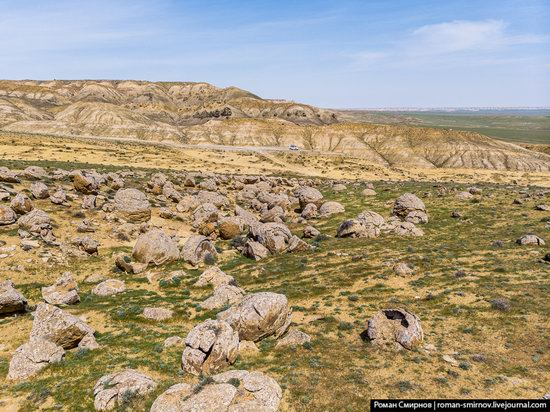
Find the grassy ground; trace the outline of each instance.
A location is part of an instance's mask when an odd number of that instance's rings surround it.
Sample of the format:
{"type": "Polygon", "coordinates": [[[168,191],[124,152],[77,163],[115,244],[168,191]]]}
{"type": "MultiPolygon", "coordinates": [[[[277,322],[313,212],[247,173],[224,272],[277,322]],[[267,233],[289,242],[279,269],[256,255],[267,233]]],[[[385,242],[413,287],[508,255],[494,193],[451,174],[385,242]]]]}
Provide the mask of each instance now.
{"type": "MultiPolygon", "coordinates": [[[[294,310],[294,326],[313,336],[310,345],[293,349],[275,349],[273,339],[261,341],[259,355],[239,358],[233,368],[266,371],[284,387],[283,410],[308,411],[364,411],[370,398],[404,397],[417,398],[499,397],[503,398],[540,397],[550,388],[550,331],[547,320],[550,307],[549,265],[538,262],[549,247],[519,247],[513,240],[530,231],[550,241],[549,231],[543,220],[550,214],[534,210],[536,203],[550,203],[550,199],[529,199],[522,205],[512,205],[522,187],[482,184],[483,194],[474,201],[459,201],[451,194],[439,197],[435,185],[428,182],[394,182],[374,181],[378,196],[365,198],[360,194],[363,187],[350,185],[346,192],[336,193],[326,186],[321,188],[326,198],[345,204],[346,213],[312,222],[324,235],[309,242],[316,247],[309,252],[279,255],[255,263],[230,250],[229,242],[218,242],[217,246],[224,250],[219,263],[247,292],[272,291],[286,294],[294,310]],[[376,239],[335,239],[337,224],[367,209],[389,216],[391,202],[405,191],[422,196],[431,216],[423,238],[405,239],[386,234],[376,239]],[[438,348],[431,352],[420,349],[395,354],[380,351],[360,339],[369,318],[381,308],[404,307],[420,316],[427,343],[438,348]],[[416,268],[415,274],[404,278],[393,274],[392,265],[403,260],[416,268]],[[510,301],[510,310],[502,311],[492,307],[491,300],[504,297],[510,301]],[[458,360],[456,368],[442,359],[446,353],[458,360]],[[449,217],[454,209],[462,211],[462,220],[449,217]],[[504,247],[493,247],[494,240],[504,240],[504,247]]],[[[22,411],[49,410],[93,410],[93,385],[102,375],[128,367],[144,370],[159,382],[159,390],[138,404],[123,406],[128,410],[146,410],[158,393],[179,381],[197,382],[196,378],[183,375],[180,369],[181,348],[164,349],[162,343],[168,336],[185,336],[195,324],[216,314],[201,310],[199,305],[212,291],[192,286],[201,272],[180,262],[153,270],[163,273],[183,269],[186,274],[176,283],[150,284],[143,275],[123,275],[114,269],[112,254],[132,248],[109,240],[107,227],[96,235],[103,239],[99,257],[45,264],[35,251],[0,261],[0,278],[12,278],[32,304],[40,301],[40,287],[48,285],[66,270],[72,271],[80,283],[82,302],[66,310],[85,318],[96,330],[100,349],[93,351],[69,351],[62,363],[48,368],[30,381],[16,384],[5,381],[9,360],[15,348],[27,340],[32,321],[30,315],[0,319],[0,383],[0,410],[16,403],[22,411]],[[109,299],[90,295],[94,285],[82,281],[93,272],[125,280],[128,291],[109,299]],[[168,321],[156,324],[140,316],[145,306],[172,307],[177,315],[168,321]],[[7,268],[16,264],[24,266],[24,273],[7,268]]],[[[57,235],[75,236],[76,223],[82,219],[77,204],[66,210],[37,201],[55,219],[57,235]]],[[[0,228],[0,239],[16,245],[18,236],[11,226],[0,228]]],[[[158,221],[156,207],[153,220],[181,233],[184,222],[158,221]]],[[[86,218],[99,219],[99,212],[85,211],[86,218]]],[[[292,224],[291,229],[299,235],[304,225],[292,224]]],[[[132,186],[144,185],[145,177],[128,183],[132,186]]],[[[54,166],[68,168],[75,165],[59,162],[54,166]]],[[[445,186],[463,189],[463,185],[449,183],[445,186]]]]}

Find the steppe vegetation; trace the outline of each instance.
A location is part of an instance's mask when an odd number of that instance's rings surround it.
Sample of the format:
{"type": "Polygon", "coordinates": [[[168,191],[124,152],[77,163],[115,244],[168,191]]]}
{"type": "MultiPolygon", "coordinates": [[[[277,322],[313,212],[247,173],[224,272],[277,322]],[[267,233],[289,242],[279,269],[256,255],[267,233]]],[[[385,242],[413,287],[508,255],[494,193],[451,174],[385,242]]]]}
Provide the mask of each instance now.
{"type": "MultiPolygon", "coordinates": [[[[158,396],[175,383],[192,383],[194,395],[213,384],[211,379],[182,371],[182,343],[166,347],[165,339],[176,336],[184,339],[195,326],[230,306],[209,310],[202,307],[214,288],[195,285],[204,271],[215,266],[230,276],[247,295],[265,291],[285,295],[292,312],[290,330],[279,339],[274,334],[256,342],[258,352],[241,352],[235,362],[221,370],[261,371],[276,380],[283,392],[279,410],[364,410],[370,398],[404,397],[457,398],[467,397],[536,398],[548,393],[550,364],[548,316],[550,312],[549,253],[548,245],[520,245],[515,241],[529,233],[550,242],[550,198],[548,174],[501,171],[387,169],[356,159],[309,153],[227,152],[189,149],[11,134],[1,136],[0,165],[18,173],[20,182],[0,181],[0,192],[9,193],[0,204],[9,208],[17,193],[23,193],[52,219],[51,230],[63,247],[38,239],[21,239],[18,223],[0,226],[0,280],[10,279],[28,302],[28,311],[0,318],[0,410],[94,410],[94,386],[101,376],[131,368],[146,373],[157,385],[142,396],[121,398],[118,410],[148,410],[158,396]],[[99,348],[77,348],[66,351],[62,361],[48,366],[27,380],[7,380],[14,350],[27,341],[34,323],[30,311],[44,300],[41,288],[50,286],[66,271],[78,282],[80,302],[61,308],[91,325],[99,348]],[[308,246],[290,252],[270,253],[257,261],[243,255],[240,248],[247,239],[247,231],[224,241],[219,234],[221,221],[201,221],[185,196],[197,197],[200,190],[215,192],[230,201],[220,207],[220,215],[233,216],[238,204],[258,218],[280,221],[308,246]],[[158,226],[181,245],[198,232],[207,235],[215,245],[217,258],[205,257],[197,267],[180,258],[133,273],[125,273],[115,263],[119,254],[130,255],[140,233],[158,226]],[[405,193],[415,194],[424,204],[430,221],[418,225],[424,236],[402,237],[385,231],[374,237],[336,237],[342,222],[371,210],[389,221],[396,200],[405,193]],[[373,344],[365,335],[369,320],[383,308],[403,308],[419,317],[425,338],[410,350],[393,351],[373,344]],[[151,219],[127,237],[116,234],[125,221],[115,214],[116,175],[124,180],[124,187],[143,191],[151,205],[151,219]],[[336,202],[346,210],[325,216],[304,216],[303,206],[291,199],[303,185],[320,190],[323,203],[336,202]],[[86,194],[66,172],[82,169],[85,177],[112,174],[95,192],[96,207],[82,207],[86,194]],[[98,241],[98,254],[73,251],[70,245],[84,219],[96,228],[89,236],[98,241]],[[59,189],[66,193],[65,201],[57,205],[49,198],[38,199],[31,194],[31,183],[39,181],[47,185],[50,196],[59,189]],[[101,281],[112,278],[125,282],[125,292],[102,297],[92,291],[101,281]],[[297,329],[312,338],[299,344],[281,347],[280,340],[297,329]],[[144,317],[144,308],[172,309],[172,316],[161,321],[144,317]],[[289,195],[289,204],[270,216],[268,202],[289,195]],[[23,171],[30,166],[44,167],[46,174],[36,178],[23,171]],[[261,188],[252,199],[244,196],[245,185],[261,188]],[[321,233],[304,238],[305,227],[313,226],[321,233]],[[169,187],[157,174],[165,175],[177,193],[162,189],[169,187]]],[[[239,388],[239,378],[229,382],[239,388]]]]}

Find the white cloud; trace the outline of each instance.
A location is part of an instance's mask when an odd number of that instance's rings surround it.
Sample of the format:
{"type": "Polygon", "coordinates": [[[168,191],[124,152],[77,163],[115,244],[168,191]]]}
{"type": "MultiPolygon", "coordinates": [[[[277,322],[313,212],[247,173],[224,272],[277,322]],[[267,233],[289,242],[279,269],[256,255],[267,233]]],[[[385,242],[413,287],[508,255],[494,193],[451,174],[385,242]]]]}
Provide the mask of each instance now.
{"type": "Polygon", "coordinates": [[[474,21],[457,20],[423,26],[413,31],[411,36],[406,42],[406,49],[412,54],[420,55],[425,54],[441,54],[468,51],[481,51],[494,50],[514,45],[540,43],[547,40],[546,36],[526,35],[512,35],[507,32],[507,24],[500,20],[488,20],[474,21]]]}

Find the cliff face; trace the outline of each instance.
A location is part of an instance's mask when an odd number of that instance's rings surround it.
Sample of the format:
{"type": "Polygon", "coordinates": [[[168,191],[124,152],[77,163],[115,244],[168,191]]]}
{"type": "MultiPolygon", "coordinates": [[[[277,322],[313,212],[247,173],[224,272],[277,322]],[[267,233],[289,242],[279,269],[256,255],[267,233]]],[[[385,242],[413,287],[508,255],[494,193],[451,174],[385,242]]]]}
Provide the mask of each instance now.
{"type": "Polygon", "coordinates": [[[304,149],[347,154],[368,159],[376,164],[395,167],[438,167],[538,171],[550,171],[550,156],[498,141],[476,133],[416,127],[358,124],[340,119],[336,113],[295,102],[266,100],[239,88],[219,88],[206,83],[191,83],[127,81],[0,81],[0,130],[15,132],[72,136],[100,136],[161,141],[175,141],[193,144],[214,144],[248,146],[286,146],[296,144],[304,149]]]}

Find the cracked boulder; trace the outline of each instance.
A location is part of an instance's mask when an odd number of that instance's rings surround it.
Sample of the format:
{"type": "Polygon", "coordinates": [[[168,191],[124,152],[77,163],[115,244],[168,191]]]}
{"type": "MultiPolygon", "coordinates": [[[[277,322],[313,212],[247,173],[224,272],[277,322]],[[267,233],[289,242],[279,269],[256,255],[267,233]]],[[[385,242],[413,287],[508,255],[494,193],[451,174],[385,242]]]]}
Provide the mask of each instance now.
{"type": "Polygon", "coordinates": [[[30,212],[35,208],[30,198],[26,194],[22,193],[18,193],[11,201],[10,206],[18,215],[22,215],[26,214],[30,212]]]}
{"type": "Polygon", "coordinates": [[[32,196],[36,199],[45,199],[49,197],[49,190],[47,186],[47,185],[42,182],[33,182],[30,187],[30,189],[32,196]]]}
{"type": "Polygon", "coordinates": [[[18,183],[21,181],[20,180],[17,174],[6,167],[0,167],[0,182],[13,183],[18,183]]]}
{"type": "Polygon", "coordinates": [[[319,208],[323,202],[323,196],[320,191],[312,187],[306,186],[301,186],[294,190],[294,195],[298,200],[302,209],[308,204],[313,203],[319,208]]]}
{"type": "Polygon", "coordinates": [[[520,245],[530,245],[543,246],[545,245],[545,241],[541,238],[538,236],[531,234],[527,234],[517,239],[516,243],[520,245]]]}
{"type": "Polygon", "coordinates": [[[52,363],[60,362],[65,354],[65,349],[48,340],[40,338],[31,338],[30,340],[17,348],[9,364],[8,380],[22,380],[27,379],[35,375],[52,363]]]}
{"type": "Polygon", "coordinates": [[[380,311],[368,321],[368,329],[361,335],[367,338],[374,344],[378,346],[398,350],[405,349],[410,350],[419,344],[423,341],[423,333],[419,318],[415,315],[403,309],[384,309],[380,311]]]}
{"type": "Polygon", "coordinates": [[[34,318],[30,338],[42,338],[50,341],[56,344],[67,350],[77,347],[84,338],[89,336],[93,337],[95,331],[86,323],[77,317],[46,303],[39,303],[34,314],[34,318]]]}
{"type": "Polygon", "coordinates": [[[15,288],[13,282],[10,280],[6,280],[0,283],[0,315],[13,313],[25,311],[27,305],[27,301],[25,297],[15,288]]]}
{"type": "Polygon", "coordinates": [[[159,229],[152,229],[140,235],[133,249],[132,256],[138,262],[148,264],[160,265],[172,262],[179,259],[179,249],[176,241],[171,238],[163,231],[159,229]]]}
{"type": "Polygon", "coordinates": [[[185,340],[186,347],[183,352],[182,357],[182,368],[185,372],[196,375],[205,374],[210,374],[234,363],[238,355],[239,335],[227,322],[209,319],[196,326],[190,331],[185,340]]]}
{"type": "Polygon", "coordinates": [[[149,412],[235,412],[239,411],[272,412],[279,410],[279,405],[282,398],[282,390],[278,383],[272,378],[261,372],[250,372],[243,370],[232,370],[212,376],[209,383],[193,385],[182,383],[174,385],[156,399],[149,412]]]}
{"type": "Polygon", "coordinates": [[[69,305],[74,304],[80,301],[78,284],[77,283],[70,272],[65,272],[54,284],[48,287],[42,287],[42,298],[48,303],[52,305],[69,305]]]}
{"type": "Polygon", "coordinates": [[[96,174],[85,174],[81,171],[77,171],[73,173],[73,183],[74,189],[78,192],[85,194],[97,194],[101,182],[99,178],[96,174]]]}
{"type": "Polygon", "coordinates": [[[242,251],[245,256],[258,261],[270,255],[270,253],[268,249],[260,243],[254,240],[248,239],[244,246],[242,251]]]}
{"type": "Polygon", "coordinates": [[[209,239],[204,236],[200,235],[191,235],[185,243],[182,249],[181,253],[181,257],[187,262],[194,266],[198,265],[210,256],[214,259],[217,257],[217,251],[213,243],[209,239]]]}
{"type": "Polygon", "coordinates": [[[151,217],[151,206],[149,201],[144,193],[136,189],[130,189],[119,189],[116,193],[114,199],[114,206],[115,214],[120,218],[128,222],[134,223],[145,222],[149,221],[151,217]]]}
{"type": "Polygon", "coordinates": [[[384,226],[384,230],[394,234],[398,236],[405,237],[420,237],[424,236],[424,231],[413,224],[413,223],[405,221],[401,221],[395,217],[393,220],[389,219],[384,226]]]}
{"type": "Polygon", "coordinates": [[[259,341],[269,336],[274,335],[276,339],[286,332],[291,322],[291,310],[285,295],[268,292],[260,292],[245,296],[242,301],[234,305],[230,308],[218,314],[217,319],[229,323],[238,333],[241,340],[259,341]]]}
{"type": "Polygon", "coordinates": [[[134,369],[128,369],[123,371],[110,374],[104,376],[99,379],[94,387],[94,406],[96,411],[110,411],[129,403],[135,399],[143,397],[156,389],[157,385],[155,381],[147,375],[134,369]]]}
{"type": "Polygon", "coordinates": [[[251,235],[253,239],[260,243],[272,253],[274,254],[282,252],[286,250],[288,246],[288,243],[293,236],[287,226],[281,223],[270,222],[270,223],[259,224],[251,228],[251,235]]]}
{"type": "Polygon", "coordinates": [[[5,206],[1,205],[0,208],[0,226],[14,224],[17,220],[17,216],[15,212],[12,208],[5,206]]]}
{"type": "Polygon", "coordinates": [[[428,222],[428,217],[424,203],[416,195],[409,193],[405,193],[396,200],[393,207],[393,215],[413,224],[426,223],[428,222]]]}
{"type": "Polygon", "coordinates": [[[385,222],[384,218],[376,212],[366,211],[358,215],[356,219],[349,219],[342,222],[337,230],[337,237],[344,238],[344,237],[361,238],[377,238],[381,233],[382,227],[384,226],[385,222]]]}
{"type": "Polygon", "coordinates": [[[25,233],[29,236],[40,238],[48,242],[55,240],[52,231],[51,219],[47,213],[39,209],[35,209],[25,215],[21,216],[18,220],[18,224],[20,231],[20,235],[25,233]]]}

